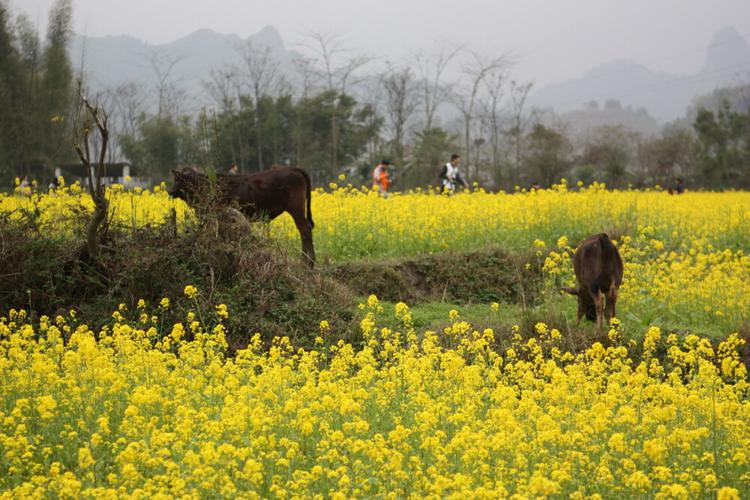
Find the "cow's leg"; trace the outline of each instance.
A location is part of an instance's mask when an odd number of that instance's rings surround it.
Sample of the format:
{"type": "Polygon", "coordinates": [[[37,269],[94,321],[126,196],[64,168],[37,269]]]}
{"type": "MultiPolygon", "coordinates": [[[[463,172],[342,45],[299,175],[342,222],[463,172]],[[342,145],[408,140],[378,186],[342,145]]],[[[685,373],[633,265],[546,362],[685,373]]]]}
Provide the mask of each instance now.
{"type": "Polygon", "coordinates": [[[609,320],[616,316],[616,303],[618,294],[616,286],[612,285],[607,296],[606,313],[607,319],[609,320]]]}
{"type": "Polygon", "coordinates": [[[299,211],[295,210],[291,215],[300,234],[302,245],[302,251],[304,260],[313,268],[315,261],[315,254],[313,241],[312,230],[304,214],[304,211],[299,211]]]}
{"type": "Polygon", "coordinates": [[[603,324],[603,320],[605,304],[605,297],[602,292],[597,290],[593,295],[592,293],[596,311],[596,320],[597,328],[601,329],[603,324]]]}

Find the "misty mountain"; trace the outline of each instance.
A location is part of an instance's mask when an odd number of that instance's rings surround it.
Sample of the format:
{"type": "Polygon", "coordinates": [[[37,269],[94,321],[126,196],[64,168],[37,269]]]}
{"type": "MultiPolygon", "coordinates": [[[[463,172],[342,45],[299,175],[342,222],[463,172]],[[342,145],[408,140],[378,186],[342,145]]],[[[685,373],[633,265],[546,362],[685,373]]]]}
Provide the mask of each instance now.
{"type": "Polygon", "coordinates": [[[695,96],[709,93],[715,88],[725,85],[737,84],[740,77],[750,75],[750,43],[732,28],[724,28],[715,34],[706,50],[706,59],[703,70],[693,75],[677,75],[658,71],[633,61],[620,59],[593,68],[576,79],[542,87],[530,96],[530,105],[540,108],[552,108],[559,113],[580,109],[587,103],[594,101],[618,100],[625,106],[647,109],[650,114],[662,122],[673,120],[683,115],[695,96]]]}
{"type": "MultiPolygon", "coordinates": [[[[654,119],[662,123],[683,116],[695,97],[707,94],[719,86],[738,83],[739,76],[750,74],[750,44],[731,27],[718,32],[707,47],[704,68],[694,75],[678,75],[657,71],[637,62],[621,59],[594,67],[576,79],[539,88],[530,96],[529,106],[545,110],[554,110],[582,132],[588,125],[612,119],[647,134],[655,128],[654,119]],[[607,101],[619,101],[623,109],[607,105],[607,101]]],[[[169,79],[186,94],[185,112],[194,112],[212,103],[202,83],[210,78],[210,71],[232,65],[242,65],[238,49],[249,40],[269,47],[280,65],[280,71],[288,76],[294,75],[294,60],[300,56],[297,52],[287,49],[283,39],[274,27],[268,26],[245,40],[235,35],[225,35],[206,29],[197,31],[170,43],[155,45],[127,36],[87,37],[76,36],[71,46],[71,58],[76,69],[80,68],[82,61],[86,79],[94,91],[111,89],[120,84],[131,82],[153,89],[156,78],[151,61],[156,54],[164,60],[178,60],[169,79]]]]}
{"type": "Polygon", "coordinates": [[[187,95],[186,112],[195,111],[209,103],[209,97],[202,82],[209,80],[211,69],[221,69],[231,65],[242,65],[239,49],[249,41],[255,44],[269,47],[283,74],[293,73],[293,61],[299,55],[295,52],[287,50],[281,36],[275,28],[268,26],[245,40],[234,34],[224,35],[207,29],[199,30],[170,43],[155,45],[127,36],[85,37],[76,34],[70,49],[70,56],[75,69],[79,71],[83,62],[84,78],[95,92],[110,89],[124,83],[134,82],[153,89],[156,79],[156,73],[152,61],[159,59],[163,62],[177,61],[170,73],[170,80],[187,95]]]}

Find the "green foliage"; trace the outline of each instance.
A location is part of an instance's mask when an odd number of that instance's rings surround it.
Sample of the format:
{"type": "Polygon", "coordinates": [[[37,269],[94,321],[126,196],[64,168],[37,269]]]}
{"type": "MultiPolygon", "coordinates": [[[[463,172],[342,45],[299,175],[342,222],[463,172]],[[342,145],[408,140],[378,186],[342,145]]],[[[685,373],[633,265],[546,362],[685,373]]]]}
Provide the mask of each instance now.
{"type": "Polygon", "coordinates": [[[160,117],[156,116],[150,117],[142,116],[140,120],[137,137],[126,135],[120,138],[123,153],[133,164],[138,166],[155,179],[166,179],[170,177],[170,170],[179,166],[192,163],[195,158],[193,147],[193,138],[190,123],[187,119],[178,120],[169,116],[160,117]]]}
{"type": "Polygon", "coordinates": [[[414,162],[404,180],[404,186],[398,186],[401,188],[421,186],[428,184],[436,185],[438,181],[438,175],[441,168],[448,160],[451,154],[458,152],[458,137],[449,133],[442,129],[436,127],[418,133],[415,147],[414,162]]]}
{"type": "Polygon", "coordinates": [[[710,182],[718,184],[726,188],[733,187],[746,187],[750,185],[750,111],[742,113],[731,109],[729,103],[725,100],[720,109],[716,112],[706,109],[700,109],[694,123],[694,128],[697,133],[701,143],[701,153],[700,158],[703,177],[710,182]]]}
{"type": "Polygon", "coordinates": [[[11,25],[7,4],[0,1],[0,100],[0,121],[3,125],[0,131],[0,178],[6,185],[14,175],[42,176],[51,174],[50,164],[69,159],[73,154],[70,146],[70,120],[72,108],[73,73],[67,52],[71,34],[72,5],[70,0],[57,0],[50,10],[48,31],[44,47],[40,48],[39,35],[25,16],[20,16],[14,26],[11,25]]]}
{"type": "Polygon", "coordinates": [[[557,183],[570,167],[571,146],[566,136],[560,132],[537,123],[527,137],[527,152],[525,158],[525,167],[528,174],[545,188],[557,183]]]}
{"type": "Polygon", "coordinates": [[[670,186],[676,177],[694,176],[699,145],[694,132],[690,129],[673,126],[667,126],[659,137],[649,138],[643,141],[638,150],[638,154],[642,175],[641,182],[645,184],[666,186],[670,186]]]}
{"type": "MultiPolygon", "coordinates": [[[[323,92],[295,101],[289,93],[277,97],[263,96],[256,107],[251,97],[242,96],[237,110],[228,105],[221,113],[210,115],[200,114],[193,137],[190,160],[203,165],[212,165],[220,172],[235,162],[242,172],[256,172],[276,164],[289,163],[307,168],[316,183],[324,183],[333,180],[343,167],[355,165],[365,151],[367,144],[377,136],[383,121],[372,107],[359,105],[353,97],[329,92],[323,92]],[[331,148],[331,122],[334,106],[338,129],[338,164],[334,166],[331,148]],[[263,165],[258,164],[257,126],[261,127],[263,165]]],[[[136,164],[149,161],[149,156],[141,153],[147,142],[156,142],[152,136],[168,133],[150,128],[141,128],[141,141],[128,140],[124,150],[127,157],[136,164]]],[[[167,154],[174,150],[167,147],[176,141],[160,143],[167,154]]],[[[170,132],[170,137],[176,138],[179,134],[170,132]]],[[[172,158],[176,155],[164,155],[172,158]]]]}
{"type": "Polygon", "coordinates": [[[633,148],[633,136],[623,126],[603,126],[598,128],[585,146],[581,160],[581,165],[589,165],[594,168],[595,180],[602,181],[613,187],[620,187],[626,184],[628,169],[631,160],[633,148]]]}

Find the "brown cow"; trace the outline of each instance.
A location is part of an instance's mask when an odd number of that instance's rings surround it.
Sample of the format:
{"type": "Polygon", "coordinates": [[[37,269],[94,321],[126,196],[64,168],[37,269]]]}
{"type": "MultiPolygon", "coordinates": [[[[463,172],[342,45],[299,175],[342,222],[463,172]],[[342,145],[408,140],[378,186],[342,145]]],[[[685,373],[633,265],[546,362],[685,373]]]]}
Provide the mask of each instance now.
{"type": "Polygon", "coordinates": [[[623,263],[619,253],[607,234],[602,233],[588,238],[576,249],[573,261],[574,268],[579,288],[567,288],[565,291],[578,297],[578,309],[577,316],[579,324],[583,314],[589,321],[596,321],[597,327],[601,328],[605,315],[608,320],[616,315],[615,307],[618,290],[622,282],[623,274],[623,263]]]}
{"type": "MultiPolygon", "coordinates": [[[[312,231],[314,227],[311,210],[311,180],[306,171],[296,167],[272,167],[271,169],[251,174],[217,174],[216,179],[216,201],[223,205],[235,204],[240,211],[251,220],[271,220],[286,212],[292,216],[301,238],[303,255],[312,267],[315,261],[312,231]]],[[[173,170],[175,182],[169,194],[174,197],[182,199],[193,206],[207,201],[212,183],[208,176],[193,169],[173,170]]]]}

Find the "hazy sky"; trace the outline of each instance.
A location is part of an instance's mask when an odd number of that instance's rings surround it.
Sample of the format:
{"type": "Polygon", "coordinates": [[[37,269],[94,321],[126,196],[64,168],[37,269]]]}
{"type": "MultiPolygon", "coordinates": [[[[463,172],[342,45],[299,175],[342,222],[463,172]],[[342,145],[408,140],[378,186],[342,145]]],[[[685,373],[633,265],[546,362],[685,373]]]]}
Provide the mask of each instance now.
{"type": "MultiPolygon", "coordinates": [[[[419,50],[429,51],[439,39],[452,40],[487,55],[513,50],[519,57],[516,72],[521,78],[534,80],[539,84],[565,80],[578,75],[595,65],[617,58],[628,58],[647,65],[651,69],[690,74],[701,68],[706,47],[714,33],[725,26],[732,26],[746,38],[750,38],[750,0],[518,0],[514,1],[494,0],[134,0],[75,0],[75,31],[93,36],[126,34],[154,43],[171,41],[201,28],[247,36],[267,25],[276,26],[289,46],[299,41],[310,29],[335,31],[346,36],[351,46],[379,58],[397,60],[419,50]]],[[[12,6],[25,11],[44,28],[51,0],[10,0],[12,6]]]]}

